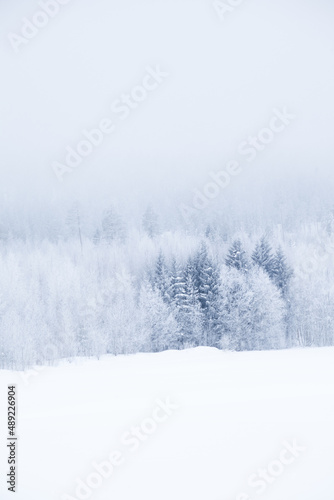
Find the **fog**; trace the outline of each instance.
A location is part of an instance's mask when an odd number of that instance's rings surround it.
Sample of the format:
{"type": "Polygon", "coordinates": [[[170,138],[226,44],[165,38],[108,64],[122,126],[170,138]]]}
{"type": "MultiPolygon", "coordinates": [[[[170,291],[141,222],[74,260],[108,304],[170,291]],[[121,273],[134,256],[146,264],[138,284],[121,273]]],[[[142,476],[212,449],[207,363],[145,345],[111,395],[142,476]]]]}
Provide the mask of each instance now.
{"type": "Polygon", "coordinates": [[[62,6],[54,17],[29,40],[14,39],[13,34],[22,36],[23,17],[31,20],[40,8],[38,2],[28,0],[12,3],[0,2],[2,75],[1,82],[1,194],[6,197],[57,202],[65,198],[93,202],[103,198],[134,205],[151,201],[163,204],[189,203],[194,189],[202,189],[210,179],[209,172],[224,169],[227,162],[237,159],[243,164],[242,172],[224,192],[227,197],[253,197],[276,188],[278,183],[302,189],[301,179],[320,193],[332,182],[333,163],[332,136],[334,117],[334,100],[332,96],[334,79],[333,53],[334,45],[333,19],[334,7],[331,1],[248,0],[233,8],[221,18],[210,0],[141,1],[73,0],[62,6]],[[116,131],[108,136],[72,171],[63,175],[61,183],[53,168],[54,162],[65,163],[66,147],[75,148],[84,137],[81,131],[94,129],[106,117],[116,123],[116,131]],[[239,145],[269,125],[275,110],[285,109],[295,117],[250,163],[238,153],[239,145]],[[168,76],[133,109],[124,121],[111,110],[111,104],[141,84],[149,69],[158,68],[168,76]]]}

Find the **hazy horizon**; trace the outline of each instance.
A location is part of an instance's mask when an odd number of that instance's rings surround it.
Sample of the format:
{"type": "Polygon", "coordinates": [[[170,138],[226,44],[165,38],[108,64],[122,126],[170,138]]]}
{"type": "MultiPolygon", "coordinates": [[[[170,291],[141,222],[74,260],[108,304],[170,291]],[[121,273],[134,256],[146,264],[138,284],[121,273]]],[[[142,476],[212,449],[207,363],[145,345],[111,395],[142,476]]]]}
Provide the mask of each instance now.
{"type": "Polygon", "coordinates": [[[334,7],[330,2],[279,2],[268,4],[262,0],[245,1],[221,20],[210,1],[156,2],[144,1],[140,3],[129,0],[120,4],[100,0],[94,3],[69,1],[27,44],[20,44],[16,54],[8,37],[10,33],[20,34],[25,16],[29,21],[40,8],[38,3],[31,0],[11,5],[2,3],[1,52],[3,67],[1,86],[2,105],[1,192],[13,197],[46,200],[79,199],[84,202],[99,197],[109,197],[122,202],[153,200],[169,203],[174,199],[188,203],[195,188],[202,189],[210,180],[209,173],[222,170],[230,160],[241,160],[243,169],[226,190],[237,196],[247,190],[250,197],[279,181],[298,185],[298,179],[305,178],[318,185],[320,195],[323,186],[332,182],[332,159],[331,134],[334,118],[334,102],[331,95],[334,80],[332,16],[334,7]],[[59,182],[52,168],[54,161],[64,163],[67,147],[74,148],[83,138],[82,131],[94,129],[105,118],[114,118],[116,131],[106,137],[79,166],[59,182]],[[251,163],[238,153],[238,145],[267,126],[274,112],[285,109],[296,117],[251,163]],[[169,74],[123,122],[111,109],[111,104],[143,82],[148,66],[169,74]]]}

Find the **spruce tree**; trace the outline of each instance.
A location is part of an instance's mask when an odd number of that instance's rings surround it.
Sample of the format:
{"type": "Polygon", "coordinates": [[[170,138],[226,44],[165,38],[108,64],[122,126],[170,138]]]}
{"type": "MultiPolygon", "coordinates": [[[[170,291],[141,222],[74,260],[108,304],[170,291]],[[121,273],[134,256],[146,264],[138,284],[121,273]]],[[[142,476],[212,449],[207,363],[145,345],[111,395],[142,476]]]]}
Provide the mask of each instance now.
{"type": "Polygon", "coordinates": [[[169,298],[170,288],[170,283],[171,279],[169,271],[166,262],[165,258],[162,252],[160,252],[156,263],[155,270],[152,281],[152,284],[155,289],[159,291],[162,297],[165,302],[170,302],[170,296],[169,298]]]}
{"type": "Polygon", "coordinates": [[[290,281],[293,275],[293,271],[287,263],[287,260],[280,246],[273,259],[272,267],[270,276],[276,285],[281,291],[283,295],[286,295],[288,291],[290,281]]]}
{"type": "Polygon", "coordinates": [[[246,273],[249,269],[249,265],[247,257],[242,245],[241,241],[239,239],[234,241],[228,252],[225,262],[228,267],[237,269],[237,270],[246,273]]]}
{"type": "Polygon", "coordinates": [[[204,243],[202,244],[196,260],[197,272],[197,283],[198,295],[203,314],[203,327],[204,345],[217,346],[220,338],[221,333],[220,294],[220,278],[217,266],[208,255],[207,249],[204,243]]]}
{"type": "Polygon", "coordinates": [[[262,268],[270,275],[272,271],[273,261],[273,257],[272,250],[266,238],[264,236],[256,245],[255,249],[252,255],[252,260],[254,264],[262,268]]]}
{"type": "Polygon", "coordinates": [[[183,274],[183,291],[182,300],[178,302],[179,304],[177,316],[182,338],[182,343],[184,347],[192,347],[200,345],[203,339],[203,330],[202,317],[203,317],[199,300],[199,294],[194,284],[194,278],[193,280],[194,272],[192,260],[189,260],[183,274]]]}
{"type": "Polygon", "coordinates": [[[180,308],[184,302],[186,297],[185,294],[185,289],[184,274],[181,266],[177,263],[175,257],[172,262],[170,277],[170,283],[168,291],[168,295],[170,300],[174,307],[180,308]]]}

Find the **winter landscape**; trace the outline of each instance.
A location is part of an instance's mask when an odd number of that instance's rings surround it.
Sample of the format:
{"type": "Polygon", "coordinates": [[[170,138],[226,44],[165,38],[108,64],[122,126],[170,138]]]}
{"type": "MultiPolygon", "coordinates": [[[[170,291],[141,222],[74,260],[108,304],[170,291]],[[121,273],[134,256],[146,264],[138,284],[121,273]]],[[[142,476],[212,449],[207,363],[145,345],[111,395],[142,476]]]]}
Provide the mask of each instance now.
{"type": "Polygon", "coordinates": [[[113,208],[103,211],[99,221],[87,221],[77,204],[64,213],[64,219],[48,219],[46,227],[39,223],[40,234],[26,223],[27,233],[14,232],[15,220],[3,225],[0,259],[1,283],[1,344],[1,368],[26,369],[37,363],[52,364],[55,360],[83,356],[117,355],[207,346],[225,350],[262,350],[334,345],[333,317],[334,305],[334,270],[332,265],[334,248],[334,213],[329,208],[322,218],[312,217],[302,229],[292,223],[288,229],[279,224],[273,225],[264,232],[251,219],[249,229],[233,230],[232,225],[238,226],[239,220],[217,221],[202,228],[198,224],[169,228],[161,227],[158,215],[151,206],[145,210],[138,225],[131,225],[113,208]]]}
{"type": "Polygon", "coordinates": [[[0,85],[1,116],[0,181],[0,498],[24,500],[168,500],[333,500],[334,490],[332,467],[334,447],[334,189],[332,137],[334,128],[333,5],[329,0],[268,1],[262,0],[112,0],[19,0],[0,4],[0,53],[3,69],[0,85]]]}
{"type": "MultiPolygon", "coordinates": [[[[203,347],[188,350],[114,357],[106,356],[99,360],[78,359],[53,367],[43,367],[20,373],[1,371],[1,413],[5,413],[5,391],[7,382],[17,383],[19,402],[19,452],[18,489],[14,497],[20,500],[96,500],[143,498],[148,500],[178,498],[225,500],[277,500],[314,499],[331,500],[334,483],[332,469],[333,431],[333,348],[304,349],[263,352],[229,352],[203,347]]],[[[9,499],[14,496],[2,484],[1,498],[9,499]]],[[[7,470],[3,452],[1,470],[7,470]]]]}

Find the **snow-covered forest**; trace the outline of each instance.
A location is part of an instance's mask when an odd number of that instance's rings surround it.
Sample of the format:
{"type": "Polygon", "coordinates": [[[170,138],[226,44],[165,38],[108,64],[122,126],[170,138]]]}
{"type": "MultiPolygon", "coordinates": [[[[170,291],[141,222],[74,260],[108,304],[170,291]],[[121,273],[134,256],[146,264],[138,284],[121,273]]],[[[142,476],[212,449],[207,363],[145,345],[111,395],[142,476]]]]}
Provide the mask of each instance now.
{"type": "Polygon", "coordinates": [[[227,229],[225,223],[186,225],[172,226],[150,205],[140,213],[135,221],[113,206],[104,209],[99,216],[89,217],[78,203],[64,210],[63,217],[53,218],[45,211],[16,220],[8,215],[2,219],[0,250],[0,339],[1,367],[20,368],[74,356],[99,356],[106,353],[121,354],[179,349],[197,346],[213,346],[220,349],[241,350],[281,349],[296,346],[317,346],[334,345],[334,271],[330,264],[334,251],[334,218],[331,211],[324,218],[309,220],[307,224],[286,226],[276,223],[266,227],[232,225],[227,229]]]}

